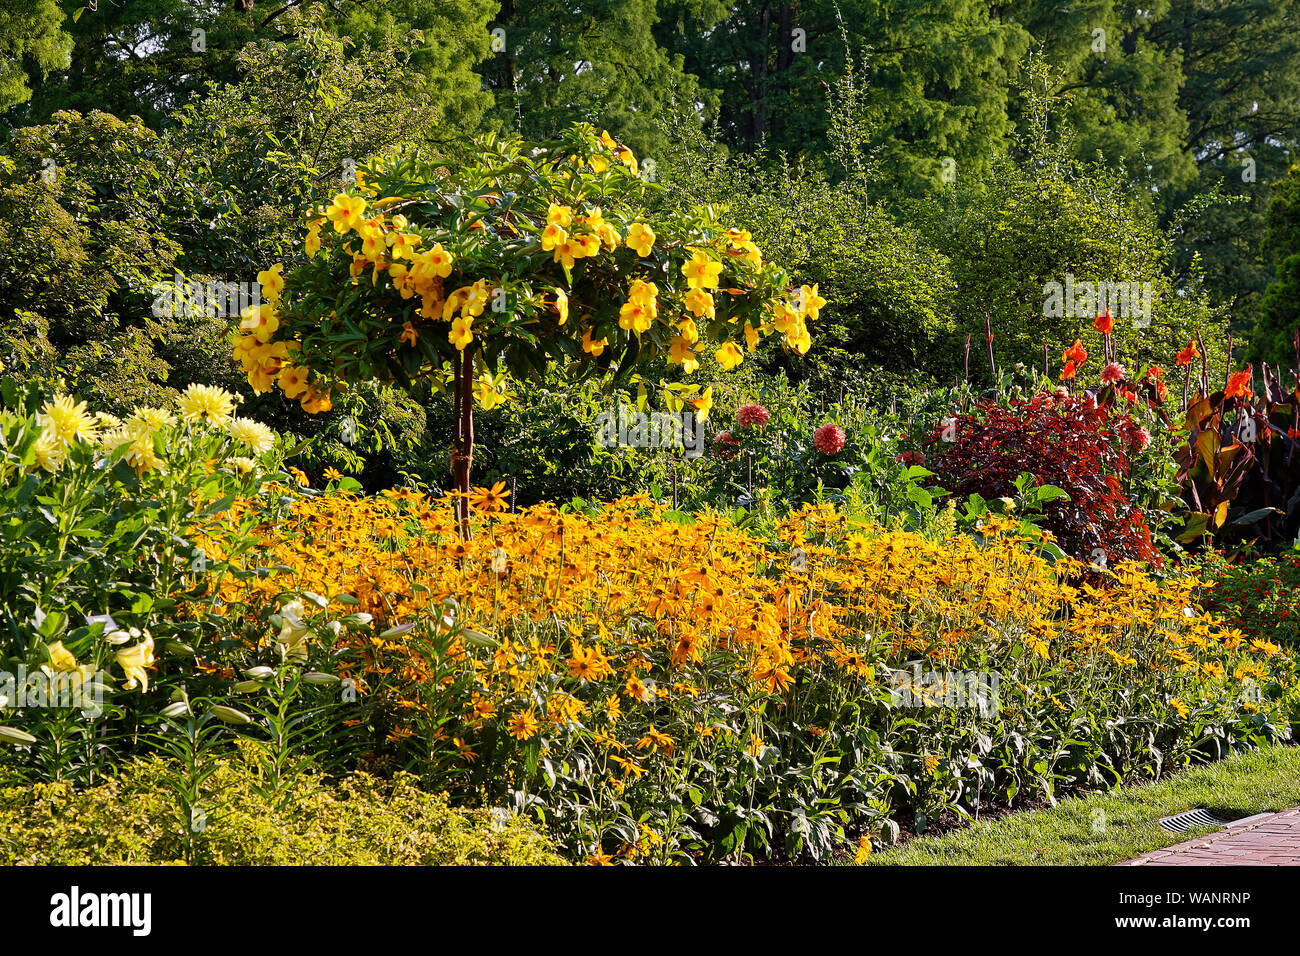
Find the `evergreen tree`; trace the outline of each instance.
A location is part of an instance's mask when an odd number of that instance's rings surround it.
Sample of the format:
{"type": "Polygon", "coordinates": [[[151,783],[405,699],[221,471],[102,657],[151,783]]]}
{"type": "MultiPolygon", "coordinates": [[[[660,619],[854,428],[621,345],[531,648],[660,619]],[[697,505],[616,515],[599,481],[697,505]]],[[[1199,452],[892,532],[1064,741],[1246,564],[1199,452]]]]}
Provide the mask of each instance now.
{"type": "Polygon", "coordinates": [[[1294,165],[1284,178],[1274,184],[1266,218],[1266,229],[1261,252],[1278,262],[1274,278],[1262,296],[1259,319],[1251,336],[1249,354],[1252,359],[1291,368],[1296,361],[1295,337],[1300,331],[1300,165],[1294,165]]]}
{"type": "Polygon", "coordinates": [[[748,150],[764,145],[788,153],[822,153],[828,141],[828,87],[844,75],[850,55],[857,67],[861,96],[857,103],[869,138],[862,146],[893,184],[911,193],[938,185],[946,157],[965,175],[986,167],[1008,130],[1007,104],[1010,79],[1030,40],[1023,27],[991,17],[988,5],[962,0],[807,0],[782,4],[768,0],[666,0],[658,33],[664,46],[685,56],[686,69],[721,95],[719,130],[730,146],[748,150]]]}
{"type": "MultiPolygon", "coordinates": [[[[98,3],[93,11],[78,0],[60,0],[70,19],[64,24],[72,40],[68,67],[51,71],[45,78],[34,66],[27,70],[33,93],[29,103],[11,111],[13,123],[42,123],[60,109],[98,110],[125,117],[138,114],[150,127],[161,128],[167,115],[183,105],[210,82],[234,82],[238,73],[237,54],[247,43],[290,40],[303,12],[298,4],[280,3],[260,7],[251,0],[124,0],[98,3]]],[[[424,76],[432,113],[460,128],[474,130],[489,102],[473,69],[488,53],[487,21],[496,7],[492,0],[341,0],[313,9],[324,27],[363,46],[378,46],[392,37],[405,37],[413,30],[422,34],[411,59],[424,76]]]]}
{"type": "Polygon", "coordinates": [[[664,148],[656,120],[666,112],[679,112],[698,120],[713,110],[716,99],[683,69],[683,56],[671,55],[659,46],[652,29],[657,21],[656,0],[546,0],[524,4],[511,0],[501,0],[500,12],[490,27],[496,33],[493,58],[482,69],[497,104],[492,118],[504,128],[534,140],[554,136],[576,121],[591,120],[642,156],[652,158],[664,148]]]}

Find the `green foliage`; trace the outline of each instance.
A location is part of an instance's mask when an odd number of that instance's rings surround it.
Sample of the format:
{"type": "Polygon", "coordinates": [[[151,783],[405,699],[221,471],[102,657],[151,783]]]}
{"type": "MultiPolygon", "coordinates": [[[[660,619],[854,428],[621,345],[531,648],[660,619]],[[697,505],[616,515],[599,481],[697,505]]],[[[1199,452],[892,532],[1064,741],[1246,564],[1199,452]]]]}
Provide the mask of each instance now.
{"type": "MultiPolygon", "coordinates": [[[[1088,303],[1080,291],[1071,310],[1069,283],[1116,283],[1137,293],[1122,307],[1110,306],[1115,319],[1114,343],[1121,358],[1135,365],[1165,361],[1199,331],[1217,356],[1222,355],[1221,333],[1211,320],[1204,298],[1194,288],[1178,290],[1171,266],[1172,238],[1161,229],[1147,200],[1112,171],[1072,160],[1068,140],[1052,140],[1041,121],[1035,133],[1021,142],[1025,158],[1000,157],[987,180],[957,178],[954,188],[924,209],[912,207],[923,222],[922,232],[948,259],[959,301],[969,303],[961,331],[972,336],[977,357],[989,321],[1001,360],[1042,366],[1045,346],[1050,367],[1074,339],[1082,339],[1089,351],[1099,351],[1100,336],[1090,328],[1103,306],[1088,303]]],[[[986,362],[975,361],[969,372],[987,378],[986,362]]],[[[1049,99],[1041,104],[1043,121],[1053,105],[1049,99]]]]}
{"type": "MultiPolygon", "coordinates": [[[[472,69],[488,54],[487,20],[493,8],[489,0],[392,0],[381,5],[367,4],[280,4],[267,9],[239,4],[205,5],[183,0],[135,0],[126,4],[104,3],[76,8],[73,0],[64,0],[73,15],[63,25],[71,40],[71,55],[65,69],[49,69],[55,64],[29,62],[32,100],[17,112],[23,121],[42,123],[61,110],[104,110],[120,116],[140,116],[149,127],[163,129],[171,113],[190,102],[210,81],[220,85],[234,82],[241,69],[241,53],[249,44],[276,45],[310,25],[356,42],[355,62],[364,68],[370,51],[395,42],[410,50],[420,92],[432,115],[460,128],[474,129],[489,101],[472,69]]],[[[351,91],[341,87],[337,95],[345,99],[351,91]]],[[[44,13],[45,0],[36,9],[44,13]]]]}
{"type": "Polygon", "coordinates": [[[578,6],[557,0],[529,3],[504,0],[489,29],[502,31],[481,73],[497,104],[489,119],[499,127],[533,141],[556,138],[575,122],[591,121],[647,157],[658,158],[666,144],[655,118],[683,103],[692,104],[689,115],[710,112],[717,96],[702,86],[685,66],[681,55],[660,47],[653,32],[660,15],[658,0],[594,0],[578,6]]]}
{"type": "Polygon", "coordinates": [[[150,284],[170,272],[181,247],[163,232],[150,197],[148,180],[159,143],[156,135],[136,121],[124,123],[106,114],[60,113],[52,125],[19,129],[0,153],[0,302],[0,326],[5,344],[5,371],[20,378],[64,376],[71,387],[101,406],[118,412],[141,402],[158,403],[165,399],[168,365],[152,341],[172,331],[165,318],[149,314],[150,284]]]}
{"type": "Polygon", "coordinates": [[[332,865],[562,865],[550,842],[520,818],[491,811],[449,808],[446,795],[422,792],[408,775],[385,780],[359,772],[335,781],[316,775],[298,776],[282,801],[269,801],[260,791],[258,766],[239,756],[211,761],[205,785],[221,796],[221,811],[196,817],[189,828],[178,824],[167,776],[173,769],[159,757],[128,763],[102,784],[80,792],[67,783],[21,784],[0,788],[0,861],[5,865],[143,865],[183,863],[189,839],[195,842],[194,863],[237,866],[332,865]]]}
{"type": "Polygon", "coordinates": [[[30,64],[34,72],[45,73],[64,65],[71,43],[63,29],[64,15],[56,0],[32,0],[22,5],[11,5],[0,13],[0,111],[29,99],[32,93],[26,68],[30,64]]]}
{"type": "MultiPolygon", "coordinates": [[[[0,670],[57,673],[76,680],[94,704],[76,708],[121,717],[132,690],[146,688],[154,650],[173,655],[191,654],[200,623],[177,612],[182,603],[200,606],[214,597],[208,586],[229,572],[247,527],[232,519],[223,557],[208,553],[199,535],[240,496],[256,493],[260,481],[275,474],[275,454],[246,448],[237,419],[230,433],[212,422],[187,422],[161,409],[142,409],[122,423],[97,418],[66,395],[47,401],[35,387],[20,392],[8,379],[0,385],[4,407],[0,409],[0,670]]],[[[50,778],[95,773],[104,757],[90,724],[59,709],[20,709],[11,700],[0,706],[0,721],[46,741],[37,758],[50,778]],[[70,749],[73,739],[87,746],[80,752],[70,749]]]]}
{"type": "Polygon", "coordinates": [[[163,138],[170,182],[164,185],[170,234],[185,250],[177,263],[188,273],[249,280],[269,261],[291,254],[304,212],[326,191],[355,183],[355,174],[367,158],[399,144],[425,143],[443,121],[436,104],[422,85],[407,38],[391,36],[373,44],[336,36],[321,28],[317,19],[293,20],[291,35],[283,42],[248,46],[235,57],[237,72],[228,83],[210,83],[173,115],[163,138]]]}
{"type": "Polygon", "coordinates": [[[960,0],[890,3],[862,0],[770,4],[746,0],[665,2],[656,35],[667,50],[684,55],[686,70],[699,77],[703,88],[720,92],[719,133],[728,146],[749,150],[765,145],[792,155],[824,153],[828,125],[825,84],[844,74],[850,54],[857,65],[863,98],[858,103],[869,134],[863,149],[877,160],[888,183],[910,193],[933,189],[943,157],[950,156],[972,171],[988,163],[1007,128],[1008,79],[1030,42],[1023,26],[992,14],[986,5],[960,0]]]}
{"type": "Polygon", "coordinates": [[[1276,258],[1278,264],[1274,279],[1265,291],[1260,307],[1260,314],[1250,340],[1249,357],[1257,361],[1267,361],[1276,369],[1293,367],[1298,360],[1295,338],[1300,329],[1300,164],[1291,167],[1286,176],[1273,185],[1265,223],[1266,229],[1260,250],[1276,258]]]}
{"type": "MultiPolygon", "coordinates": [[[[601,444],[602,416],[629,402],[626,392],[602,389],[596,381],[565,382],[552,372],[541,383],[527,380],[510,384],[515,397],[495,408],[475,412],[477,482],[488,485],[503,480],[514,493],[513,505],[523,507],[544,501],[563,502],[573,498],[600,500],[668,487],[672,456],[657,449],[638,449],[624,446],[606,447],[601,444]]],[[[451,488],[445,437],[454,431],[451,400],[447,395],[434,394],[425,401],[429,419],[419,453],[396,463],[422,484],[442,490],[451,488]]]]}
{"type": "Polygon", "coordinates": [[[683,207],[713,203],[743,221],[764,253],[780,261],[803,282],[815,283],[828,302],[819,315],[816,348],[805,357],[764,349],[758,354],[767,369],[784,368],[793,379],[811,379],[832,394],[848,375],[876,368],[907,369],[949,377],[953,369],[954,287],[947,260],[911,226],[899,223],[884,208],[867,197],[864,185],[836,185],[806,165],[785,163],[769,168],[754,158],[729,155],[701,133],[684,124],[668,123],[674,145],[658,163],[671,201],[683,207]]]}

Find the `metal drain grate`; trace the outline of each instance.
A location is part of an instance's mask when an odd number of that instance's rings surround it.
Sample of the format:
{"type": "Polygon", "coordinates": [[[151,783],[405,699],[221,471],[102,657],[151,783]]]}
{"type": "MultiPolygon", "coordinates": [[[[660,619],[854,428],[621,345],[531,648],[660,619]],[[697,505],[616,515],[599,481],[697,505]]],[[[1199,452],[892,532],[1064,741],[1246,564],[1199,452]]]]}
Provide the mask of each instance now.
{"type": "Polygon", "coordinates": [[[1158,820],[1160,826],[1170,832],[1181,833],[1200,827],[1213,827],[1219,829],[1226,827],[1229,822],[1216,817],[1203,808],[1197,808],[1158,820]]]}

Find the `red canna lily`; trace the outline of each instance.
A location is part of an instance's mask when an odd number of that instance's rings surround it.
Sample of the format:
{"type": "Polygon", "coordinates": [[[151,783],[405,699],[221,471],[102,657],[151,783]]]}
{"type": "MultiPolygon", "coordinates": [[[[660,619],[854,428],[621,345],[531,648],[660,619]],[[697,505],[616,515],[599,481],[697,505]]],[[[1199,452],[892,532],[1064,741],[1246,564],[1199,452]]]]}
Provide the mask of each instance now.
{"type": "Polygon", "coordinates": [[[1189,341],[1188,346],[1178,352],[1176,358],[1176,364],[1181,367],[1182,366],[1190,365],[1192,361],[1200,356],[1200,354],[1194,341],[1189,341]]]}
{"type": "Polygon", "coordinates": [[[1113,332],[1114,324],[1114,319],[1107,307],[1094,321],[1094,328],[1104,335],[1108,335],[1113,332]]]}
{"type": "Polygon", "coordinates": [[[1066,362],[1066,364],[1061,374],[1061,379],[1064,380],[1074,379],[1076,376],[1077,370],[1075,362],[1071,360],[1066,362]]]}
{"type": "Polygon", "coordinates": [[[1073,363],[1077,367],[1081,366],[1086,363],[1088,355],[1080,340],[1076,339],[1073,345],[1062,354],[1062,360],[1073,363]]]}

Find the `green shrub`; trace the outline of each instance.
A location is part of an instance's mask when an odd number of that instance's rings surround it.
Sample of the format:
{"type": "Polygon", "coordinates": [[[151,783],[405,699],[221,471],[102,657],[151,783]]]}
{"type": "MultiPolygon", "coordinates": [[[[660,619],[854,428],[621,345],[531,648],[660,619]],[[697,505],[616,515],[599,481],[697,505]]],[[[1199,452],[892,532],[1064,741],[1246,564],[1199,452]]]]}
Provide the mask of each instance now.
{"type": "MultiPolygon", "coordinates": [[[[221,760],[211,780],[223,803],[206,816],[194,863],[222,865],[550,865],[562,863],[547,840],[518,817],[498,820],[493,811],[450,809],[446,795],[420,791],[406,774],[387,780],[360,773],[333,782],[316,775],[297,778],[290,801],[270,803],[256,793],[256,779],[250,765],[236,759],[221,760]]],[[[185,842],[172,813],[168,764],[154,757],[125,765],[117,776],[80,793],[66,782],[4,787],[0,793],[0,865],[128,865],[180,863],[185,842]]]]}

